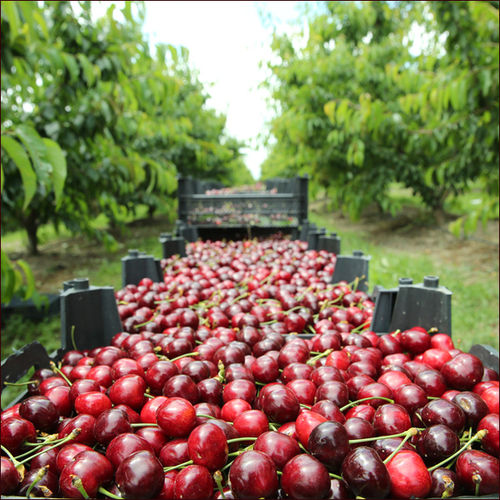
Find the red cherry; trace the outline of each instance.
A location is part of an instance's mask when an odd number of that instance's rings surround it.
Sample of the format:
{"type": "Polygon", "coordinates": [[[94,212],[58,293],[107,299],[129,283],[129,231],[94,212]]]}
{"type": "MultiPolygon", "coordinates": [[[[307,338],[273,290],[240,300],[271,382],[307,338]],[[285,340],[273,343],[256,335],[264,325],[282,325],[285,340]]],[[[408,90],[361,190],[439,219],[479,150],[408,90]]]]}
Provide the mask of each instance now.
{"type": "Polygon", "coordinates": [[[106,410],[110,409],[112,406],[111,400],[104,394],[100,392],[93,391],[80,394],[77,396],[74,402],[74,408],[77,413],[83,413],[91,415],[96,417],[106,410]]]}
{"type": "Polygon", "coordinates": [[[205,500],[211,498],[213,494],[214,482],[209,470],[205,467],[198,465],[189,465],[177,474],[174,481],[174,498],[179,499],[188,498],[194,500],[205,500]]]}
{"type": "Polygon", "coordinates": [[[269,423],[265,413],[259,410],[247,410],[238,415],[233,422],[233,426],[240,436],[245,437],[256,437],[269,430],[269,423]]]}
{"type": "Polygon", "coordinates": [[[190,434],[187,441],[189,456],[195,464],[204,466],[212,472],[222,468],[226,463],[228,455],[228,446],[226,436],[223,430],[216,425],[209,423],[205,423],[195,428],[190,434]]]}
{"type": "Polygon", "coordinates": [[[499,427],[500,423],[498,414],[490,413],[481,419],[477,427],[477,431],[484,429],[488,431],[487,435],[481,440],[481,445],[484,450],[488,453],[498,458],[500,454],[499,451],[500,446],[499,443],[499,427]]]}
{"type": "Polygon", "coordinates": [[[500,413],[499,406],[499,387],[490,387],[481,393],[481,397],[486,403],[488,407],[490,413],[500,413]]]}
{"type": "Polygon", "coordinates": [[[164,396],[159,396],[148,400],[145,404],[141,410],[140,415],[140,421],[144,423],[151,423],[156,424],[157,420],[156,419],[156,413],[158,409],[164,402],[168,400],[168,398],[164,396]]]}
{"type": "Polygon", "coordinates": [[[164,431],[167,436],[176,438],[183,437],[187,437],[196,424],[196,413],[194,407],[188,400],[182,398],[175,397],[170,398],[159,407],[156,413],[157,422],[160,428],[164,431]]]}
{"type": "Polygon", "coordinates": [[[327,468],[317,459],[307,454],[300,454],[295,456],[285,465],[281,479],[281,485],[286,494],[293,498],[312,499],[325,498],[330,489],[330,479],[327,468]]]}
{"type": "Polygon", "coordinates": [[[71,443],[63,446],[58,452],[56,458],[56,466],[55,470],[59,475],[63,469],[68,463],[72,462],[77,455],[83,451],[93,451],[91,447],[87,445],[80,443],[71,443]]]}
{"type": "Polygon", "coordinates": [[[391,487],[391,496],[394,498],[422,498],[427,496],[430,492],[432,483],[431,476],[419,454],[410,450],[401,450],[393,456],[386,465],[390,477],[391,487]]]}
{"type": "Polygon", "coordinates": [[[446,382],[449,387],[460,390],[472,390],[475,384],[481,381],[483,375],[484,369],[482,362],[475,356],[469,353],[460,353],[444,364],[441,369],[441,372],[446,382]]]}
{"type": "Polygon", "coordinates": [[[463,485],[466,493],[482,495],[497,494],[499,489],[499,459],[484,452],[477,450],[467,450],[459,455],[456,464],[456,472],[459,483],[463,485]]]}
{"type": "Polygon", "coordinates": [[[295,429],[298,437],[302,445],[306,447],[311,433],[313,429],[323,422],[327,422],[327,419],[321,415],[315,412],[308,410],[303,410],[296,419],[295,425],[295,429]]]}
{"type": "Polygon", "coordinates": [[[16,491],[21,480],[20,475],[12,461],[2,455],[1,459],[0,472],[0,494],[5,495],[10,495],[16,491]]]}
{"type": "Polygon", "coordinates": [[[106,456],[116,469],[127,457],[138,451],[145,450],[153,452],[152,446],[145,440],[136,434],[130,433],[122,433],[111,440],[106,449],[106,456]]]}
{"type": "Polygon", "coordinates": [[[301,452],[296,440],[284,433],[272,431],[268,431],[259,435],[259,436],[255,442],[253,449],[264,453],[272,459],[275,464],[277,469],[281,470],[290,459],[301,452]]]}
{"type": "Polygon", "coordinates": [[[133,409],[139,409],[143,406],[145,399],[144,393],[146,389],[146,382],[141,376],[134,374],[126,375],[117,379],[109,389],[109,397],[114,405],[123,404],[129,406],[133,409]]]}
{"type": "Polygon", "coordinates": [[[405,431],[411,427],[411,419],[409,414],[403,406],[396,404],[385,404],[378,407],[373,418],[373,424],[376,435],[388,435],[400,433],[405,431]]]}

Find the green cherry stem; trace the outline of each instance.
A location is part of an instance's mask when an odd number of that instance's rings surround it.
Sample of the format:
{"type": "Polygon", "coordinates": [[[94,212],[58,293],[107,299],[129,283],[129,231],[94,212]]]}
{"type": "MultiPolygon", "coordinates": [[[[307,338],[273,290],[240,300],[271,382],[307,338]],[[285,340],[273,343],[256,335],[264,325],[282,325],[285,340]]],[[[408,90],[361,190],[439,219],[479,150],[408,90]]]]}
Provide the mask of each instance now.
{"type": "Polygon", "coordinates": [[[105,487],[100,486],[97,491],[101,493],[105,496],[110,498],[119,500],[123,500],[123,497],[116,495],[104,488],[105,487]]]}
{"type": "Polygon", "coordinates": [[[333,473],[329,473],[329,476],[333,478],[338,480],[343,481],[343,478],[340,476],[333,473]]]}
{"type": "Polygon", "coordinates": [[[460,455],[472,442],[476,441],[481,440],[485,437],[488,432],[486,429],[482,429],[473,436],[456,452],[441,462],[427,469],[430,472],[442,466],[460,455]]]}
{"type": "Polygon", "coordinates": [[[341,413],[342,412],[349,408],[353,406],[355,406],[359,403],[370,400],[379,399],[386,401],[393,404],[395,400],[381,396],[373,396],[371,397],[363,398],[349,403],[346,405],[340,408],[341,413]]]}
{"type": "Polygon", "coordinates": [[[333,349],[328,349],[323,352],[311,358],[306,362],[307,364],[312,366],[315,362],[321,358],[328,356],[332,351],[333,353],[333,349]]]}
{"type": "Polygon", "coordinates": [[[30,496],[31,492],[38,482],[40,482],[43,478],[49,468],[49,465],[44,465],[46,466],[41,467],[37,472],[34,479],[26,492],[26,497],[30,499],[30,496]]]}
{"type": "Polygon", "coordinates": [[[67,377],[57,366],[53,361],[50,361],[50,365],[53,371],[63,378],[69,386],[70,388],[72,385],[72,383],[67,377]]]}
{"type": "Polygon", "coordinates": [[[140,422],[138,423],[131,423],[131,427],[135,428],[138,427],[159,427],[158,424],[154,423],[144,423],[140,422]]]}
{"type": "Polygon", "coordinates": [[[223,478],[222,474],[220,470],[216,470],[214,474],[213,473],[213,478],[215,482],[220,493],[221,498],[224,499],[226,498],[225,494],[224,494],[222,482],[223,478]]]}
{"type": "Polygon", "coordinates": [[[163,468],[163,471],[166,472],[173,470],[176,470],[181,468],[186,467],[193,464],[194,463],[193,460],[188,460],[188,461],[178,464],[174,466],[166,467],[163,468]]]}
{"type": "Polygon", "coordinates": [[[238,437],[240,438],[235,438],[227,440],[227,443],[230,444],[238,442],[242,442],[255,441],[257,440],[257,437],[238,437]]]}
{"type": "Polygon", "coordinates": [[[349,440],[349,444],[354,444],[367,442],[374,441],[381,439],[393,438],[398,437],[405,437],[409,430],[395,434],[380,436],[375,436],[364,438],[349,440]]]}
{"type": "Polygon", "coordinates": [[[406,431],[406,434],[401,442],[389,456],[382,462],[386,464],[395,456],[397,452],[399,452],[406,442],[409,439],[417,434],[418,432],[417,428],[413,427],[406,431]]]}
{"type": "Polygon", "coordinates": [[[1,449],[8,457],[13,463],[16,468],[20,465],[20,463],[10,452],[4,445],[0,445],[1,449]]]}
{"type": "Polygon", "coordinates": [[[199,356],[200,353],[195,351],[194,351],[176,357],[169,360],[172,362],[174,362],[182,358],[188,357],[192,357],[199,356]]]}

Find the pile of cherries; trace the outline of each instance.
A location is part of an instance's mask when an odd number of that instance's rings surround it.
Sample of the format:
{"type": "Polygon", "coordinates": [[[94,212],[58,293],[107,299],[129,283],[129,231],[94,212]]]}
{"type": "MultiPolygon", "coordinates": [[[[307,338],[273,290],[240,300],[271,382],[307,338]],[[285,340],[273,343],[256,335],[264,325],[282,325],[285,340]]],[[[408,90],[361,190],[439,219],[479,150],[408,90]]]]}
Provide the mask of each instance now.
{"type": "Polygon", "coordinates": [[[448,335],[416,327],[379,337],[369,330],[374,305],[364,292],[356,291],[356,283],[329,284],[335,265],[335,255],[308,249],[304,242],[272,239],[260,241],[190,243],[187,257],[164,260],[164,283],[154,283],[144,278],[138,286],[129,285],[115,294],[124,329],[113,337],[111,344],[87,351],[71,350],[57,363],[34,373],[26,399],[1,413],[1,493],[31,497],[204,499],[257,498],[301,499],[374,498],[417,498],[498,493],[499,483],[499,376],[473,355],[456,348],[448,335]]]}

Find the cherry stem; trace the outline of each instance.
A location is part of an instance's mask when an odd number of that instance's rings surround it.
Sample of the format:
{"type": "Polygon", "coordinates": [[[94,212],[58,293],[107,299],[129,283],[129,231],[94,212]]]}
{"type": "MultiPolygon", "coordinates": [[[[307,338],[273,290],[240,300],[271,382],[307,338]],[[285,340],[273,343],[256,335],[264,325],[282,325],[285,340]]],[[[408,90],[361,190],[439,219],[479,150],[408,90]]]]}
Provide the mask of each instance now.
{"type": "Polygon", "coordinates": [[[172,362],[187,357],[192,357],[197,356],[201,353],[194,351],[176,357],[172,359],[169,360],[172,362]]]}
{"type": "Polygon", "coordinates": [[[485,437],[488,432],[486,429],[482,429],[473,436],[456,452],[441,462],[427,469],[430,472],[442,466],[456,457],[458,457],[473,441],[481,440],[485,437]]]}
{"type": "Polygon", "coordinates": [[[238,442],[256,441],[257,439],[257,437],[241,437],[239,438],[235,438],[227,440],[227,443],[230,444],[238,442]]]}
{"type": "Polygon", "coordinates": [[[20,463],[10,452],[4,445],[0,445],[1,448],[8,457],[13,463],[16,468],[20,463]]]}
{"type": "Polygon", "coordinates": [[[71,475],[72,483],[72,485],[76,487],[85,500],[90,498],[83,485],[81,478],[75,475],[71,475]]]}
{"type": "Polygon", "coordinates": [[[405,436],[401,442],[389,456],[382,462],[386,464],[395,456],[397,452],[399,452],[406,442],[409,439],[414,436],[418,433],[418,431],[414,426],[406,431],[406,435],[405,436]]]}
{"type": "Polygon", "coordinates": [[[350,333],[357,333],[362,330],[366,329],[370,324],[370,321],[368,321],[361,324],[357,327],[351,330],[350,333]]]}
{"type": "Polygon", "coordinates": [[[375,436],[364,438],[349,440],[349,444],[354,444],[366,442],[375,441],[381,439],[393,438],[398,437],[402,437],[406,436],[409,431],[410,430],[406,430],[406,431],[400,433],[389,435],[379,436],[375,436]]]}
{"type": "Polygon", "coordinates": [[[148,398],[153,399],[156,397],[152,395],[147,393],[144,393],[144,396],[148,398]]]}
{"type": "Polygon", "coordinates": [[[380,399],[388,402],[394,404],[394,400],[392,399],[381,396],[373,396],[371,397],[363,398],[349,403],[346,405],[340,408],[341,413],[342,412],[351,407],[356,405],[361,402],[376,399],[380,399]]]}
{"type": "Polygon", "coordinates": [[[80,434],[81,430],[80,428],[76,428],[69,434],[62,439],[61,440],[57,440],[52,446],[50,446],[46,449],[38,452],[26,458],[19,462],[19,464],[23,464],[29,461],[33,458],[42,454],[61,445],[66,442],[70,441],[76,437],[80,434]]]}
{"type": "Polygon", "coordinates": [[[41,467],[37,472],[34,479],[30,485],[26,493],[26,497],[30,499],[30,496],[31,492],[38,482],[40,482],[43,478],[49,468],[49,465],[44,465],[46,466],[41,467]]]}
{"type": "Polygon", "coordinates": [[[474,494],[476,497],[479,496],[479,490],[481,483],[482,479],[480,475],[476,473],[472,475],[472,479],[475,485],[475,492],[474,494]]]}
{"type": "Polygon", "coordinates": [[[439,397],[427,396],[427,399],[432,400],[442,399],[439,397]]]}
{"type": "Polygon", "coordinates": [[[300,407],[305,408],[309,410],[311,410],[312,407],[309,405],[305,405],[307,404],[300,403],[300,407]]]}
{"type": "Polygon", "coordinates": [[[76,346],[75,335],[75,325],[72,325],[70,333],[71,342],[74,350],[78,350],[76,346]]]}
{"type": "Polygon", "coordinates": [[[223,477],[221,472],[222,471],[218,470],[213,474],[213,478],[216,484],[222,498],[223,499],[227,498],[226,497],[223,490],[222,481],[223,477]]]}
{"type": "Polygon", "coordinates": [[[311,358],[306,362],[308,365],[312,365],[319,359],[328,356],[332,351],[333,353],[333,349],[328,349],[323,352],[311,358]]]}
{"type": "Polygon", "coordinates": [[[340,476],[333,473],[329,473],[329,476],[333,478],[338,480],[343,481],[343,478],[340,476]]]}
{"type": "Polygon", "coordinates": [[[131,423],[131,427],[159,427],[158,424],[154,423],[145,423],[139,422],[141,423],[131,423]]]}
{"type": "Polygon", "coordinates": [[[39,383],[39,380],[35,380],[31,380],[20,382],[4,382],[4,385],[9,386],[23,386],[28,385],[32,383],[39,383]]]}
{"type": "Polygon", "coordinates": [[[173,470],[176,470],[181,468],[186,467],[193,464],[194,463],[193,460],[188,460],[188,461],[178,464],[174,466],[166,467],[163,468],[163,471],[166,472],[173,470]]]}
{"type": "Polygon", "coordinates": [[[198,413],[197,412],[196,417],[200,417],[210,419],[215,419],[217,418],[211,415],[198,413]]]}
{"type": "Polygon", "coordinates": [[[67,377],[57,366],[53,361],[50,361],[50,365],[53,371],[62,377],[71,388],[72,384],[72,383],[67,377]]]}
{"type": "Polygon", "coordinates": [[[24,453],[19,455],[16,457],[18,460],[37,451],[49,443],[56,444],[56,443],[60,443],[65,438],[55,439],[57,438],[57,434],[52,434],[54,435],[50,435],[42,441],[41,442],[33,443],[29,443],[25,442],[24,444],[29,446],[33,446],[34,447],[24,453]]]}
{"type": "Polygon", "coordinates": [[[107,497],[114,499],[121,500],[123,500],[123,497],[116,495],[104,488],[105,487],[100,486],[98,490],[101,493],[107,497]]]}

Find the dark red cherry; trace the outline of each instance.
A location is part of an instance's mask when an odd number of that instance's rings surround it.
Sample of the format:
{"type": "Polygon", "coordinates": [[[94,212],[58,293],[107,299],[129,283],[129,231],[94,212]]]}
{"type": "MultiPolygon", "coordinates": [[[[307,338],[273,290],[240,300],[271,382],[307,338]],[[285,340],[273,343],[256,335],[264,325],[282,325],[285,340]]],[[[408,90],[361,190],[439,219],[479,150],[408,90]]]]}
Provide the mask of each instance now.
{"type": "Polygon", "coordinates": [[[293,457],[301,452],[296,440],[289,436],[280,432],[272,431],[267,431],[260,435],[255,442],[253,449],[264,453],[272,459],[275,464],[277,469],[282,470],[286,463],[293,457]]]}
{"type": "Polygon", "coordinates": [[[145,379],[153,394],[160,395],[167,380],[174,376],[179,374],[179,371],[176,365],[172,362],[168,360],[160,360],[147,370],[145,375],[145,379]]]}
{"type": "Polygon", "coordinates": [[[490,413],[481,419],[481,420],[478,424],[477,429],[478,431],[484,429],[488,431],[487,435],[481,440],[481,445],[484,451],[498,458],[500,453],[499,452],[499,429],[500,423],[498,414],[490,413]]]}
{"type": "Polygon", "coordinates": [[[430,492],[432,483],[431,476],[419,454],[414,451],[408,450],[400,450],[387,462],[386,467],[390,477],[391,487],[391,496],[394,498],[422,498],[427,496],[430,492]]]}
{"type": "Polygon", "coordinates": [[[427,427],[438,424],[443,424],[448,426],[449,428],[458,433],[464,428],[466,420],[463,410],[456,404],[443,399],[439,399],[428,402],[422,409],[421,414],[422,420],[427,427]]]}
{"type": "Polygon", "coordinates": [[[332,471],[337,471],[346,455],[350,450],[348,434],[343,425],[336,422],[328,421],[320,424],[312,430],[308,440],[307,448],[310,453],[332,471]]]}
{"type": "Polygon", "coordinates": [[[0,464],[0,495],[9,495],[13,493],[17,490],[21,480],[21,477],[15,466],[11,460],[6,457],[2,456],[0,464]]]}
{"type": "Polygon", "coordinates": [[[411,419],[409,414],[405,408],[397,404],[385,404],[378,407],[373,418],[373,424],[376,435],[387,435],[396,434],[405,431],[411,427],[411,419]]]}
{"type": "Polygon", "coordinates": [[[460,454],[457,460],[455,468],[458,482],[463,486],[465,493],[482,495],[497,494],[499,490],[499,459],[482,451],[476,450],[467,450],[460,454]]]}
{"type": "Polygon", "coordinates": [[[187,437],[196,424],[196,412],[192,404],[187,399],[175,397],[170,398],[159,407],[156,414],[158,426],[164,431],[167,436],[176,438],[187,437]]]}
{"type": "Polygon", "coordinates": [[[443,467],[435,469],[431,472],[431,478],[432,482],[429,496],[439,498],[446,498],[458,496],[460,493],[460,487],[457,481],[456,473],[452,470],[443,467]]]}
{"type": "Polygon", "coordinates": [[[440,371],[444,378],[448,387],[459,390],[472,390],[474,385],[481,381],[483,375],[484,369],[482,362],[475,356],[469,353],[460,353],[447,362],[442,366],[440,371]]]}
{"type": "MultiPolygon", "coordinates": [[[[396,437],[398,438],[382,438],[377,440],[373,442],[372,447],[378,454],[383,461],[400,445],[404,438],[396,437]]],[[[410,450],[414,451],[415,449],[409,442],[405,442],[401,448],[402,449],[410,450]]]]}
{"type": "Polygon", "coordinates": [[[342,464],[342,476],[356,496],[361,496],[367,498],[382,498],[387,497],[391,489],[391,483],[389,474],[386,467],[377,453],[374,449],[364,446],[360,446],[349,452],[342,464]]]}
{"type": "Polygon", "coordinates": [[[225,432],[216,425],[209,423],[205,423],[196,427],[190,434],[188,438],[188,450],[190,459],[197,465],[203,465],[212,472],[222,468],[226,463],[228,455],[228,447],[225,432]]]}
{"type": "Polygon", "coordinates": [[[146,382],[141,376],[134,374],[130,374],[121,377],[115,381],[109,390],[109,397],[114,405],[123,404],[131,407],[132,409],[137,410],[141,409],[145,401],[144,393],[146,389],[146,382]]]}
{"type": "Polygon", "coordinates": [[[430,427],[421,432],[417,440],[417,450],[427,464],[432,465],[436,464],[457,451],[460,445],[459,436],[447,426],[442,424],[438,424],[430,427]]]}
{"type": "Polygon", "coordinates": [[[166,434],[158,427],[142,427],[137,430],[136,434],[148,442],[152,447],[154,451],[155,455],[159,455],[161,449],[167,440],[166,434]]]}
{"type": "Polygon", "coordinates": [[[152,446],[145,440],[136,434],[130,433],[122,433],[111,440],[106,449],[106,456],[116,469],[120,464],[120,463],[137,451],[145,450],[153,452],[152,446]]]}
{"type": "Polygon", "coordinates": [[[414,378],[414,383],[419,386],[422,387],[428,396],[437,397],[441,397],[446,390],[447,386],[446,382],[443,376],[439,371],[432,369],[423,370],[416,374],[414,378]]]}
{"type": "MultiPolygon", "coordinates": [[[[357,417],[353,417],[346,420],[344,427],[345,428],[349,438],[351,440],[373,437],[375,433],[373,425],[369,422],[361,418],[357,417]]],[[[352,447],[361,446],[365,446],[365,444],[358,444],[351,444],[352,447]]]]}
{"type": "Polygon", "coordinates": [[[271,458],[262,452],[253,450],[245,452],[237,457],[230,468],[229,475],[229,479],[232,490],[237,498],[272,498],[276,496],[279,487],[278,478],[275,465],[271,458]]]}
{"type": "Polygon", "coordinates": [[[295,456],[285,465],[281,479],[281,484],[284,491],[290,498],[311,499],[325,498],[330,489],[330,479],[327,468],[317,459],[307,454],[300,454],[295,456]]]}
{"type": "Polygon", "coordinates": [[[473,392],[467,391],[463,391],[456,395],[451,401],[461,407],[466,417],[466,426],[471,426],[475,427],[483,417],[485,417],[489,412],[488,406],[480,396],[473,392]]]}
{"type": "Polygon", "coordinates": [[[101,413],[96,419],[94,429],[94,436],[97,442],[103,445],[108,445],[113,438],[123,433],[131,433],[132,429],[128,415],[124,410],[112,408],[101,413]]]}
{"type": "Polygon", "coordinates": [[[32,483],[36,481],[30,492],[30,496],[44,498],[48,496],[56,496],[59,490],[58,477],[55,472],[50,470],[50,466],[42,468],[31,467],[29,471],[25,473],[24,477],[19,487],[18,494],[24,496],[25,496],[32,483]]]}
{"type": "Polygon", "coordinates": [[[393,399],[392,391],[388,387],[381,383],[375,382],[368,385],[359,389],[358,394],[358,399],[373,398],[366,400],[366,404],[368,404],[376,408],[381,405],[388,402],[384,399],[378,399],[379,396],[386,398],[393,399]]]}
{"type": "Polygon", "coordinates": [[[83,451],[93,451],[91,447],[87,445],[80,443],[73,443],[64,445],[61,449],[56,449],[57,453],[56,458],[56,468],[53,470],[59,475],[63,469],[68,463],[72,462],[77,455],[83,451]]]}
{"type": "Polygon", "coordinates": [[[345,422],[346,418],[337,405],[331,401],[327,400],[321,400],[316,403],[311,407],[311,411],[318,413],[323,416],[328,420],[338,422],[342,424],[345,422]]]}
{"type": "Polygon", "coordinates": [[[411,414],[415,412],[419,408],[421,408],[427,404],[428,400],[426,391],[417,384],[412,383],[410,384],[402,385],[397,388],[394,393],[394,402],[404,407],[411,414]]]}
{"type": "Polygon", "coordinates": [[[188,448],[188,444],[187,439],[173,439],[164,444],[160,451],[159,456],[160,461],[164,467],[170,467],[178,465],[190,460],[188,448]]]}
{"type": "Polygon", "coordinates": [[[115,480],[118,487],[125,498],[155,498],[162,488],[164,481],[164,475],[162,466],[154,454],[149,451],[143,450],[134,453],[123,460],[116,471],[115,480]]]}
{"type": "Polygon", "coordinates": [[[189,465],[180,471],[176,476],[174,482],[174,498],[177,499],[203,500],[212,498],[215,485],[209,470],[206,467],[198,465],[189,465]]]}

